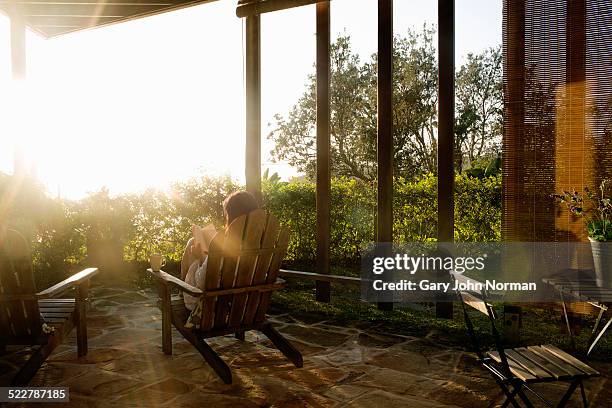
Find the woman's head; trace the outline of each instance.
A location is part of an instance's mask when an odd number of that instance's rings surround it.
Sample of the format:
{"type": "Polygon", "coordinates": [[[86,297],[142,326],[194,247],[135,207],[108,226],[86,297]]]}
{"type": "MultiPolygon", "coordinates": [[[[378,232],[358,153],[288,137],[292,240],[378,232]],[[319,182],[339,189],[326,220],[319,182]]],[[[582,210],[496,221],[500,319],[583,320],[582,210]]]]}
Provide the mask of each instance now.
{"type": "Polygon", "coordinates": [[[226,222],[226,227],[230,225],[232,221],[241,216],[249,213],[254,210],[259,208],[259,204],[253,195],[246,191],[238,191],[231,194],[224,200],[223,205],[224,215],[226,222]]]}

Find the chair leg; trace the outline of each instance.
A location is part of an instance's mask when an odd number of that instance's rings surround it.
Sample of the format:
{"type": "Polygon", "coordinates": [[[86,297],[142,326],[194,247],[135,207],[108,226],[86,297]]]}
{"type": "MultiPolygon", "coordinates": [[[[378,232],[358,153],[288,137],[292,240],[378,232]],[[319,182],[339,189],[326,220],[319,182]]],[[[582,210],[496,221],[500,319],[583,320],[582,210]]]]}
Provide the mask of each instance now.
{"type": "Polygon", "coordinates": [[[86,306],[88,290],[88,282],[86,281],[77,287],[76,292],[76,299],[75,306],[76,310],[75,317],[75,322],[77,333],[77,353],[79,357],[85,356],[88,352],[86,306]]]}
{"type": "Polygon", "coordinates": [[[581,380],[574,380],[570,385],[568,389],[559,402],[557,406],[559,408],[564,407],[567,403],[571,397],[573,393],[577,387],[580,382],[581,384],[581,380]]]}
{"type": "Polygon", "coordinates": [[[172,332],[171,328],[172,324],[172,316],[171,295],[170,290],[164,283],[158,283],[158,289],[160,302],[160,306],[162,314],[162,349],[165,355],[172,355],[172,332]]]}
{"type": "Polygon", "coordinates": [[[179,332],[198,350],[205,360],[223,381],[227,384],[232,384],[232,376],[230,368],[227,365],[215,351],[202,339],[188,329],[176,327],[179,332]]]}
{"type": "Polygon", "coordinates": [[[519,391],[516,389],[506,395],[506,399],[502,405],[501,408],[505,408],[511,403],[516,408],[520,408],[520,404],[519,406],[515,399],[516,393],[519,391]]]}
{"type": "Polygon", "coordinates": [[[510,403],[516,408],[520,408],[520,405],[516,399],[517,395],[523,402],[527,408],[533,408],[533,405],[527,396],[523,391],[521,383],[512,383],[512,387],[514,388],[511,393],[503,384],[500,384],[507,396],[507,398],[502,407],[506,407],[510,403]]]}
{"type": "Polygon", "coordinates": [[[533,408],[534,407],[533,405],[527,396],[523,391],[523,390],[519,388],[517,391],[518,396],[519,396],[525,405],[525,406],[529,408],[533,408]]]}
{"type": "Polygon", "coordinates": [[[240,331],[235,333],[235,338],[242,341],[245,341],[245,333],[244,331],[240,331]]]}
{"type": "Polygon", "coordinates": [[[502,392],[502,394],[506,396],[506,400],[504,402],[502,406],[503,408],[507,407],[510,403],[516,408],[521,408],[519,404],[516,402],[515,397],[517,391],[515,386],[513,391],[510,391],[504,382],[498,378],[495,378],[495,382],[497,383],[500,388],[502,392]]]}
{"type": "Polygon", "coordinates": [[[581,395],[583,403],[584,408],[588,408],[588,401],[586,395],[585,389],[582,381],[581,380],[579,386],[580,384],[581,395]]]}
{"type": "Polygon", "coordinates": [[[576,346],[575,337],[570,324],[569,317],[566,304],[563,295],[564,294],[560,291],[560,295],[566,326],[570,340],[571,346],[573,350],[576,350],[576,346]]]}
{"type": "Polygon", "coordinates": [[[27,385],[37,372],[38,370],[57,345],[56,342],[51,342],[38,348],[26,363],[21,368],[12,380],[11,385],[12,386],[22,387],[27,385]]]}
{"type": "Polygon", "coordinates": [[[269,338],[276,347],[297,367],[303,367],[303,359],[301,353],[284,337],[277,331],[268,323],[263,325],[260,331],[269,338]]]}

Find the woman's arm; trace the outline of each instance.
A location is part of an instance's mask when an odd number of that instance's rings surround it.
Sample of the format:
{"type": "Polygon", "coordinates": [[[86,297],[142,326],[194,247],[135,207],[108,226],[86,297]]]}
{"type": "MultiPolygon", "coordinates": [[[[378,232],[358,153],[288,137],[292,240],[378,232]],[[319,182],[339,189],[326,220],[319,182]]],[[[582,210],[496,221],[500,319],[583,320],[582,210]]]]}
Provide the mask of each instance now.
{"type": "Polygon", "coordinates": [[[192,252],[192,248],[194,239],[190,238],[185,247],[181,262],[181,279],[184,281],[190,266],[194,261],[192,252]]]}

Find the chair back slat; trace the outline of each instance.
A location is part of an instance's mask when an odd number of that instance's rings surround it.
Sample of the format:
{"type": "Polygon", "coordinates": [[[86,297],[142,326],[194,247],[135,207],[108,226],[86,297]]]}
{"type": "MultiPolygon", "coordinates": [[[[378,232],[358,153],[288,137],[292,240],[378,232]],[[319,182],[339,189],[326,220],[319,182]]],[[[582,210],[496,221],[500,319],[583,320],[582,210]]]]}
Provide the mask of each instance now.
{"type": "Polygon", "coordinates": [[[31,254],[28,244],[21,234],[16,231],[8,229],[0,233],[0,337],[5,337],[4,343],[9,343],[6,338],[17,337],[39,336],[41,332],[41,319],[36,294],[36,288],[33,275],[31,254]]]}
{"type": "MultiPolygon", "coordinates": [[[[241,249],[247,251],[261,249],[262,243],[262,237],[265,231],[267,216],[266,212],[261,209],[253,211],[247,215],[241,249]]],[[[256,252],[250,251],[248,255],[241,255],[238,263],[234,287],[238,288],[242,287],[251,286],[259,256],[256,252]]],[[[249,296],[245,293],[243,294],[238,294],[233,297],[229,319],[229,327],[237,327],[241,325],[245,310],[245,307],[249,296]]]]}
{"type": "MultiPolygon", "coordinates": [[[[215,256],[212,255],[208,257],[204,286],[206,291],[216,290],[220,288],[221,272],[223,257],[215,256]]],[[[213,327],[214,323],[216,301],[217,297],[209,297],[204,299],[203,310],[201,325],[201,330],[209,330],[213,327]]],[[[218,232],[210,243],[209,250],[211,254],[223,252],[225,240],[225,234],[221,232],[218,232]]]]}
{"type": "MultiPolygon", "coordinates": [[[[279,250],[273,253],[266,279],[266,283],[272,283],[276,281],[281,263],[285,256],[289,239],[289,232],[286,228],[280,229],[280,231],[276,246],[279,250]]],[[[265,321],[265,315],[268,309],[272,293],[268,292],[261,295],[260,300],[256,314],[255,320],[256,324],[265,321]]]]}
{"type": "MultiPolygon", "coordinates": [[[[220,289],[229,289],[234,287],[235,280],[238,261],[238,255],[233,255],[238,253],[241,246],[246,222],[246,215],[233,221],[227,230],[225,236],[225,248],[226,254],[223,258],[221,270],[220,285],[220,289]]],[[[229,309],[232,295],[219,296],[216,301],[214,328],[226,327],[227,323],[229,309]]],[[[214,256],[214,254],[209,254],[209,256],[214,256]]]]}
{"type": "MultiPolygon", "coordinates": [[[[275,217],[268,215],[265,230],[261,242],[261,248],[268,251],[263,253],[259,257],[253,278],[253,285],[260,285],[266,283],[269,270],[271,265],[271,261],[274,255],[274,251],[269,251],[271,249],[275,249],[279,234],[279,222],[275,217]]],[[[251,325],[254,321],[260,301],[261,295],[259,292],[252,292],[249,296],[243,321],[245,325],[251,325]]]]}
{"type": "MultiPolygon", "coordinates": [[[[288,232],[280,229],[277,219],[263,210],[258,209],[233,221],[222,239],[222,233],[217,234],[210,246],[204,290],[208,291],[238,288],[275,283],[281,262],[284,257],[288,240],[288,232]]],[[[263,294],[256,291],[249,292],[245,291],[228,295],[212,296],[205,299],[202,315],[201,330],[205,331],[214,329],[235,328],[251,325],[264,320],[258,320],[263,298],[269,303],[269,292],[263,294]]]]}

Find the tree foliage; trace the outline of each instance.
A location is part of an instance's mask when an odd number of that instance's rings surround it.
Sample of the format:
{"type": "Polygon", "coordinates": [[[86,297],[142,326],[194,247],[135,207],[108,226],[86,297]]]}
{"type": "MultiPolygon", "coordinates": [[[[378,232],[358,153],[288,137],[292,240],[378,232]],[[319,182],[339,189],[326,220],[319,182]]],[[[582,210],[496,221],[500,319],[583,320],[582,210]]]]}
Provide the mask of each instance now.
{"type": "Polygon", "coordinates": [[[458,71],[456,81],[456,102],[457,116],[455,126],[456,144],[460,152],[458,168],[471,168],[480,160],[494,156],[499,151],[503,127],[503,109],[502,60],[501,47],[487,49],[480,54],[468,54],[466,63],[458,71]]]}
{"type": "MultiPolygon", "coordinates": [[[[394,38],[393,72],[394,78],[393,88],[394,170],[396,175],[410,179],[429,173],[436,174],[437,126],[437,62],[434,29],[425,26],[418,32],[409,30],[407,36],[394,38]]],[[[376,180],[377,58],[374,54],[366,63],[352,50],[349,36],[341,36],[331,46],[331,86],[330,91],[331,125],[330,130],[332,175],[339,177],[353,177],[366,181],[376,180]]],[[[499,149],[502,118],[501,52],[499,48],[487,50],[480,54],[469,54],[464,65],[457,71],[456,90],[456,153],[458,170],[475,165],[478,161],[493,158],[499,149]]],[[[305,92],[286,115],[275,114],[273,129],[268,137],[275,143],[272,155],[275,160],[285,161],[314,180],[316,152],[316,78],[314,74],[309,76],[305,92]]]]}
{"type": "MultiPolygon", "coordinates": [[[[227,177],[200,177],[174,185],[170,194],[153,190],[135,194],[112,196],[105,188],[79,201],[46,197],[41,187],[36,184],[20,188],[1,223],[29,234],[26,238],[32,243],[34,266],[38,284],[43,287],[56,282],[83,266],[100,266],[91,252],[97,250],[96,243],[108,251],[108,245],[119,250],[120,261],[146,262],[152,252],[162,253],[171,261],[179,261],[185,244],[191,234],[191,225],[213,222],[220,229],[223,223],[222,202],[226,195],[242,187],[227,177]],[[38,200],[20,208],[16,205],[34,197],[38,200]]],[[[333,178],[331,186],[331,260],[334,265],[355,265],[359,263],[362,250],[375,238],[376,190],[373,183],[353,178],[333,178]]],[[[275,214],[291,231],[287,261],[307,269],[313,268],[316,250],[316,219],[315,182],[306,180],[280,181],[279,177],[267,176],[262,183],[265,208],[275,214]]],[[[459,241],[495,241],[500,239],[501,176],[478,178],[459,174],[456,179],[455,239],[459,241]]],[[[394,237],[397,242],[425,241],[435,239],[436,225],[436,178],[431,173],[415,179],[396,178],[394,184],[394,237]]],[[[0,197],[6,197],[7,186],[0,172],[0,197]]]]}

